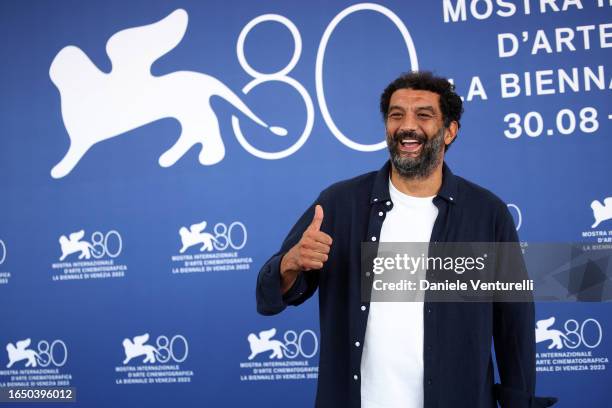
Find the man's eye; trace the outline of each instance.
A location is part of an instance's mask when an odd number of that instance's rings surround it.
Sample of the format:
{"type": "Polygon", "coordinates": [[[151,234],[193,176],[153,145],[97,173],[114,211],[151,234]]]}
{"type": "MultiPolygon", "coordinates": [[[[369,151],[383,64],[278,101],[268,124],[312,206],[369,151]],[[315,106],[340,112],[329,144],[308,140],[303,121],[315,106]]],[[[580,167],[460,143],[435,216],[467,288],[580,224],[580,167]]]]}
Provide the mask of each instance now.
{"type": "Polygon", "coordinates": [[[389,115],[389,119],[390,118],[396,119],[401,117],[401,114],[399,113],[393,113],[389,115]]]}
{"type": "Polygon", "coordinates": [[[432,115],[423,113],[418,114],[418,117],[421,118],[428,119],[432,117],[432,115]]]}

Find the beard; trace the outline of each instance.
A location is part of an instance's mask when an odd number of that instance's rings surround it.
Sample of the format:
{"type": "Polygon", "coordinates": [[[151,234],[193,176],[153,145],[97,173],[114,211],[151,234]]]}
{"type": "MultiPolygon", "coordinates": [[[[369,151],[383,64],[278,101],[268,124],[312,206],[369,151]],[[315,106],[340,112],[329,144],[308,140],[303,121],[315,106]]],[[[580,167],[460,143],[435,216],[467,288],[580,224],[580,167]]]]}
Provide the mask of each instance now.
{"type": "Polygon", "coordinates": [[[424,134],[413,131],[398,131],[393,135],[388,135],[387,139],[387,143],[391,161],[393,165],[401,177],[408,179],[420,179],[427,178],[437,168],[441,161],[441,152],[444,147],[444,127],[441,127],[439,131],[430,139],[424,134]],[[399,145],[404,138],[412,138],[422,143],[421,150],[419,155],[415,157],[402,157],[399,145]]]}

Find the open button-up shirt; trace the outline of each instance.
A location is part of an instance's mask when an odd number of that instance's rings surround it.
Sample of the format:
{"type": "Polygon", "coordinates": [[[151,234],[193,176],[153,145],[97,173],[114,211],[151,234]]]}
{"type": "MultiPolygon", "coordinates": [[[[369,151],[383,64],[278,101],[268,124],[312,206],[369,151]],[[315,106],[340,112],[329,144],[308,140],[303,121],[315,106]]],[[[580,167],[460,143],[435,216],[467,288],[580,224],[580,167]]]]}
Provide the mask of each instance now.
{"type": "MultiPolygon", "coordinates": [[[[319,301],[321,346],[316,406],[321,407],[360,407],[360,364],[370,304],[361,299],[361,242],[378,240],[386,213],[393,208],[389,190],[390,162],[379,170],[337,183],[324,190],[292,228],[278,252],[265,263],[259,272],[256,291],[258,313],[266,315],[278,314],[289,305],[299,305],[319,290],[319,301]],[[288,292],[282,295],[280,288],[280,262],[285,253],[299,241],[312,220],[316,203],[323,206],[325,215],[321,229],[334,239],[328,259],[321,270],[302,272],[288,292]]],[[[540,406],[534,397],[535,372],[534,308],[532,302],[512,303],[434,303],[426,300],[424,306],[424,408],[489,408],[497,406],[496,399],[505,407],[518,408],[540,406]],[[494,387],[494,373],[491,346],[493,340],[501,384],[494,387]]],[[[515,226],[506,205],[491,192],[455,175],[444,164],[442,187],[432,202],[439,209],[431,237],[431,242],[518,242],[515,226]]]]}

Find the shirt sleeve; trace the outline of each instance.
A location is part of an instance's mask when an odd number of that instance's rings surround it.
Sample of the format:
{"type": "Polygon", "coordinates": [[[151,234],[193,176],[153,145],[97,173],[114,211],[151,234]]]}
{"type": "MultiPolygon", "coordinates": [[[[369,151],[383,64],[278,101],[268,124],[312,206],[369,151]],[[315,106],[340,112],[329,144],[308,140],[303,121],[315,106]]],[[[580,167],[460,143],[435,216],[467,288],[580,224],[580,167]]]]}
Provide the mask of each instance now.
{"type": "MultiPolygon", "coordinates": [[[[529,408],[538,407],[534,394],[535,390],[535,318],[534,305],[529,295],[529,300],[517,302],[510,301],[494,302],[493,307],[493,338],[497,363],[501,384],[496,385],[495,394],[502,408],[529,408]]],[[[507,268],[512,268],[511,274],[515,278],[522,274],[526,277],[527,273],[522,256],[515,227],[511,215],[505,205],[500,205],[496,219],[496,242],[515,243],[517,245],[504,245],[499,249],[501,254],[498,258],[498,268],[505,269],[502,274],[508,273],[507,268]]]]}
{"type": "Polygon", "coordinates": [[[291,288],[283,295],[281,292],[281,285],[280,266],[282,258],[292,247],[298,243],[307,227],[309,226],[314,216],[315,205],[320,202],[320,196],[303,214],[292,228],[282,244],[280,250],[269,259],[263,266],[258,275],[256,289],[257,310],[260,314],[267,315],[272,315],[280,313],[289,305],[297,306],[305,301],[313,295],[318,286],[319,274],[320,270],[312,270],[300,273],[291,288]]]}

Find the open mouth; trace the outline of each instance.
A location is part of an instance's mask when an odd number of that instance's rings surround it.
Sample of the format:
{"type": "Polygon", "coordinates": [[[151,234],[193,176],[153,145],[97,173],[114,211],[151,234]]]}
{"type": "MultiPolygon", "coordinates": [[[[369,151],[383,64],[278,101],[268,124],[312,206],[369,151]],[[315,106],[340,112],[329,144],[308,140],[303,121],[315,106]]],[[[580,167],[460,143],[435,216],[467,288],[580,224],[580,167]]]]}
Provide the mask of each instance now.
{"type": "Polygon", "coordinates": [[[399,143],[399,148],[401,152],[412,153],[418,152],[420,149],[423,143],[419,140],[412,138],[403,138],[399,143]]]}

